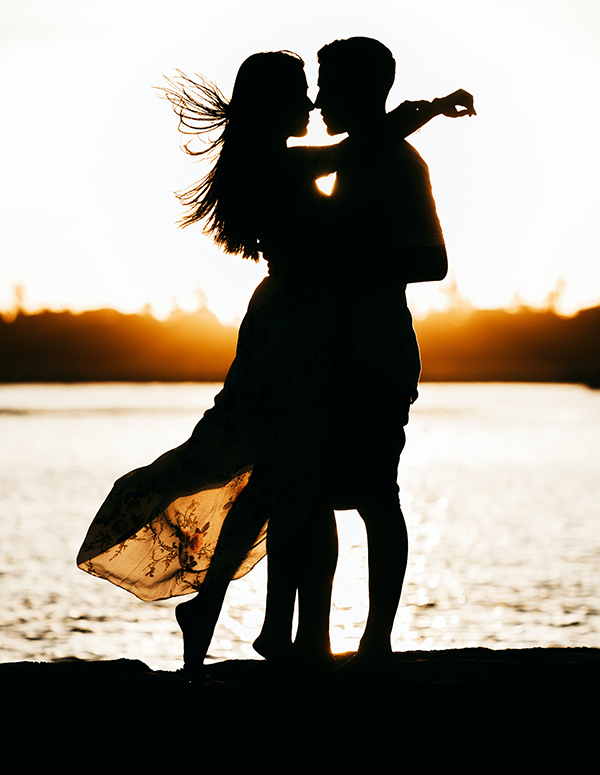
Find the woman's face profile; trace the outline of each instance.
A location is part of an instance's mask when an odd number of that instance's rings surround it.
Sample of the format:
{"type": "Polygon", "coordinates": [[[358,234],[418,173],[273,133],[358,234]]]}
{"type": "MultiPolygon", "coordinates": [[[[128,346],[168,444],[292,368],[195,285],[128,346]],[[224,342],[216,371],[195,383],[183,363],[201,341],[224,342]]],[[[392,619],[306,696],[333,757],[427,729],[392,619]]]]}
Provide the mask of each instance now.
{"type": "Polygon", "coordinates": [[[307,133],[310,112],[315,108],[308,96],[308,84],[303,70],[298,68],[297,72],[290,77],[281,95],[274,95],[280,111],[280,118],[282,129],[288,137],[304,137],[307,133]]]}

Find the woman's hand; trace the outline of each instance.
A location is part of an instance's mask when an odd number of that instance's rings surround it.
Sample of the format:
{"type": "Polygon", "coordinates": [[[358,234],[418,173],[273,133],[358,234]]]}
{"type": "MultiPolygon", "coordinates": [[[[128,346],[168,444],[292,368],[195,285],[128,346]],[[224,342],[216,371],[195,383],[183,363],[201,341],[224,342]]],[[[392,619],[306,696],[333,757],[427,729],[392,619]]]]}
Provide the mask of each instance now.
{"type": "Polygon", "coordinates": [[[444,115],[448,117],[452,117],[473,116],[477,115],[474,107],[473,96],[462,88],[445,97],[434,99],[432,105],[438,115],[444,115]]]}

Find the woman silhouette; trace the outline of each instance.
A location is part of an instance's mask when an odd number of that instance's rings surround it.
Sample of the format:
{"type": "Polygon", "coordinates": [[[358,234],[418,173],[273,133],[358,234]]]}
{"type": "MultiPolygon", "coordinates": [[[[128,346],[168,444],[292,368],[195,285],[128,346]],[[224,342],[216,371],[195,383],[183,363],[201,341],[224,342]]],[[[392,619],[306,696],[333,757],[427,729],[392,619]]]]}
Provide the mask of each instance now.
{"type": "MultiPolygon", "coordinates": [[[[188,209],[181,223],[204,222],[204,229],[225,251],[258,261],[262,242],[269,244],[269,275],[256,289],[240,329],[236,356],[221,391],[186,443],[118,479],[92,523],[76,560],[81,569],[110,581],[149,601],[197,592],[196,597],[177,606],[176,616],[184,636],[184,669],[196,672],[202,666],[229,582],[244,575],[265,555],[268,546],[292,540],[326,550],[320,565],[335,567],[335,522],[314,508],[332,404],[331,389],[339,304],[328,261],[335,248],[335,231],[328,216],[327,198],[319,193],[314,180],[335,170],[345,149],[344,143],[320,148],[287,148],[287,138],[306,135],[311,104],[301,58],[289,51],[260,53],[249,57],[239,69],[229,103],[211,82],[179,75],[164,92],[179,115],[181,131],[188,134],[219,133],[202,149],[188,153],[212,156],[214,164],[204,179],[179,196],[188,209]]],[[[386,131],[401,139],[442,111],[426,103],[403,103],[389,118],[386,131]]],[[[266,657],[274,654],[273,644],[256,645],[266,657]]]]}

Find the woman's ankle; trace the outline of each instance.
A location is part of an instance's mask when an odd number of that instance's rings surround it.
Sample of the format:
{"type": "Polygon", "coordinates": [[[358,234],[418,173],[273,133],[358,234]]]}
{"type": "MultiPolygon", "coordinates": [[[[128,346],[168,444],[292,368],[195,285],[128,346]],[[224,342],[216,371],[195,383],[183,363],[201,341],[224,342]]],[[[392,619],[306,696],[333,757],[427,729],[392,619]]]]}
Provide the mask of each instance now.
{"type": "Polygon", "coordinates": [[[253,643],[253,649],[261,656],[267,660],[276,661],[288,661],[293,657],[291,637],[287,638],[279,634],[276,637],[263,629],[253,643]]]}
{"type": "Polygon", "coordinates": [[[198,615],[197,606],[195,599],[178,604],[175,609],[175,616],[183,636],[183,649],[184,671],[196,673],[201,670],[211,642],[214,628],[207,627],[204,618],[198,615]]]}
{"type": "Polygon", "coordinates": [[[388,636],[365,637],[364,635],[361,639],[357,653],[363,656],[384,657],[393,653],[391,643],[391,638],[388,636]]]}

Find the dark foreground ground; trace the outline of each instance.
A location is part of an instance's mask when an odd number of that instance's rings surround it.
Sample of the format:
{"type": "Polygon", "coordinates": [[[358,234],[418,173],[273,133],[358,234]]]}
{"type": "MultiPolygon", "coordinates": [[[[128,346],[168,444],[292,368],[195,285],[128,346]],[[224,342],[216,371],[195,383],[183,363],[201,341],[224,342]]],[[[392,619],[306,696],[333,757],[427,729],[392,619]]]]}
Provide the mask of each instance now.
{"type": "Polygon", "coordinates": [[[140,661],[29,663],[0,664],[1,727],[4,744],[2,772],[11,773],[378,773],[596,773],[599,761],[598,691],[600,687],[600,649],[553,649],[494,650],[478,649],[397,653],[393,670],[378,679],[318,678],[275,670],[262,661],[227,661],[209,667],[206,678],[189,679],[178,673],[152,671],[140,661]]]}

